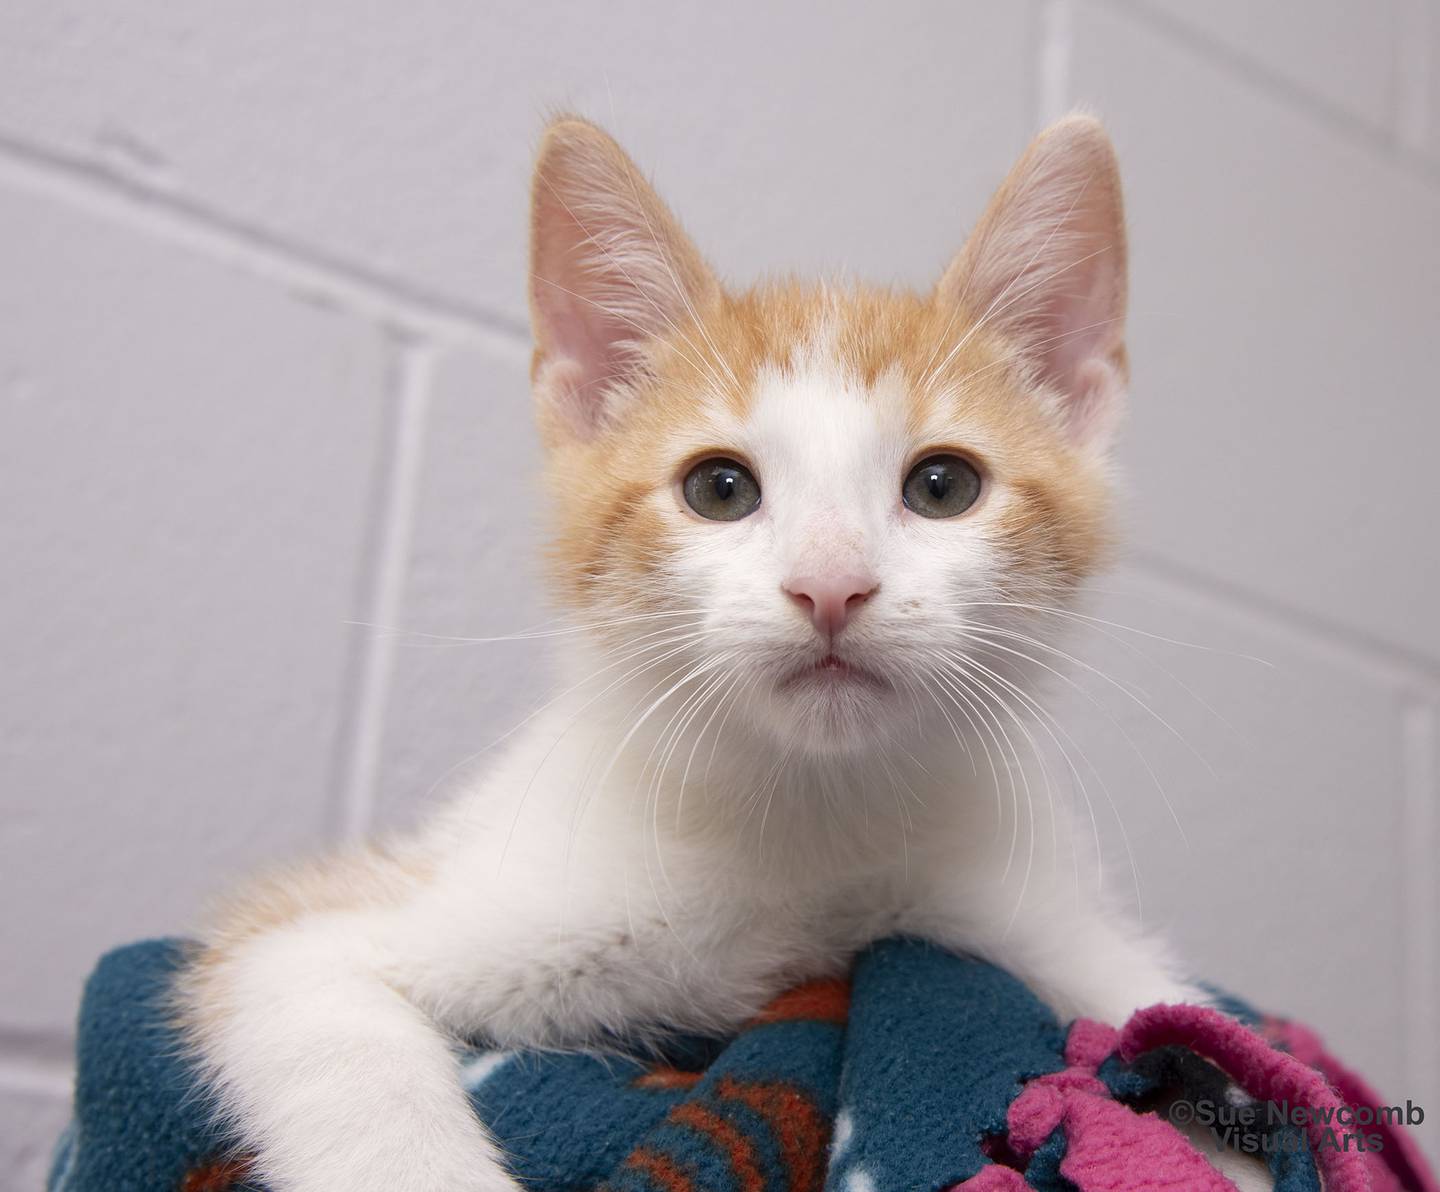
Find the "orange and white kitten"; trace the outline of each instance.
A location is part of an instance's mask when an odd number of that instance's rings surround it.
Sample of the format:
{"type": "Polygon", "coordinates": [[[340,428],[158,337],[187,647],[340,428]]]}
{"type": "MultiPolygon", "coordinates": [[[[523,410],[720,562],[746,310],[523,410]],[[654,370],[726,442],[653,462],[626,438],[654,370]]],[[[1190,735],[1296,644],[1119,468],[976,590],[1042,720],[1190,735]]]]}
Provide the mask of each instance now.
{"type": "Polygon", "coordinates": [[[871,940],[900,931],[990,959],[1030,984],[1060,1013],[1120,1022],[1139,1005],[1197,998],[1160,947],[1099,903],[1071,866],[1079,834],[1027,784],[1015,745],[1062,608],[1106,554],[1108,441],[1124,394],[1126,270],[1121,194],[1112,144],[1096,121],[1071,116],[1033,142],[931,294],[791,283],[727,292],[624,152],[596,126],[566,118],[548,127],[534,172],[532,257],[533,378],[554,513],[553,591],[574,616],[560,653],[559,696],[520,729],[490,773],[409,838],[288,873],[241,895],[213,928],[181,989],[191,1040],[260,1178],[279,1192],[512,1192],[517,1187],[471,1109],[458,1077],[455,1040],[483,1038],[504,1047],[579,1047],[612,1034],[731,1030],[792,982],[842,971],[871,940]]]}

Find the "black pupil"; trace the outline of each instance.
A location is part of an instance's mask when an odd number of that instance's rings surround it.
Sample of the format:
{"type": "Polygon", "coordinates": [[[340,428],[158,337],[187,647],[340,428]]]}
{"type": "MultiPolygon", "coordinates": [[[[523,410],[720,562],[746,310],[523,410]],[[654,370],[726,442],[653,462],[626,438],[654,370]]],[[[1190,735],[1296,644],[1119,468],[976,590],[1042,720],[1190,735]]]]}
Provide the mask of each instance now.
{"type": "Polygon", "coordinates": [[[931,497],[938,501],[943,500],[950,490],[951,482],[949,475],[943,468],[931,468],[927,476],[927,485],[931,497]]]}
{"type": "Polygon", "coordinates": [[[716,496],[722,501],[727,501],[732,498],[735,492],[737,481],[737,474],[732,470],[725,469],[718,472],[714,475],[713,485],[716,496]]]}

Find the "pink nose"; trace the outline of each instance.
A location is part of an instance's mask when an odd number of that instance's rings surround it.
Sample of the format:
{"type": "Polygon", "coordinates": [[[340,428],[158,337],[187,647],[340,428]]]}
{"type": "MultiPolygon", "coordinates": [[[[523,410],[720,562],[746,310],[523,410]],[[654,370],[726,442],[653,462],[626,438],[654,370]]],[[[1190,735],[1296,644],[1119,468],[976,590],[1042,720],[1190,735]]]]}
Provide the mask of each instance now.
{"type": "Polygon", "coordinates": [[[827,639],[832,639],[841,632],[854,612],[877,590],[878,585],[872,577],[855,574],[839,574],[835,575],[795,577],[783,585],[785,591],[810,617],[817,631],[827,639]]]}

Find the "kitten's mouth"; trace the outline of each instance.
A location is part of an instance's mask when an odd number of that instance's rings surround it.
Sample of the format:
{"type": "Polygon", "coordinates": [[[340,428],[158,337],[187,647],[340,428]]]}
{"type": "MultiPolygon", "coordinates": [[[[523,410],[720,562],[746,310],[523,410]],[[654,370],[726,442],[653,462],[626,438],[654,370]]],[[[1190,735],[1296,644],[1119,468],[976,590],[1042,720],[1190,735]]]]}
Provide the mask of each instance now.
{"type": "Polygon", "coordinates": [[[790,689],[804,685],[826,686],[853,685],[882,689],[887,688],[888,684],[876,674],[834,653],[829,653],[818,660],[795,670],[781,684],[782,689],[790,689]]]}

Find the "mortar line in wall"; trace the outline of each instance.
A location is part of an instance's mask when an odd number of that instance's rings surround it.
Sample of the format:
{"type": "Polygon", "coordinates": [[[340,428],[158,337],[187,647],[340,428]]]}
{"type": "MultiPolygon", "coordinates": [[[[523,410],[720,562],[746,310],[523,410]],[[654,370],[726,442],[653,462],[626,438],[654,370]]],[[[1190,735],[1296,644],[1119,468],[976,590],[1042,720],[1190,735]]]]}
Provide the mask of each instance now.
{"type": "Polygon", "coordinates": [[[0,1024],[0,1056],[7,1060],[52,1065],[68,1063],[73,1054],[74,1035],[72,1030],[53,1026],[23,1027],[16,1024],[0,1024]]]}
{"type": "Polygon", "coordinates": [[[28,1058],[0,1057],[0,1091],[43,1096],[69,1101],[73,1093],[75,1072],[73,1065],[40,1061],[28,1058]]]}
{"type": "Polygon", "coordinates": [[[1440,757],[1437,753],[1437,728],[1440,724],[1440,703],[1433,698],[1412,698],[1403,712],[1402,732],[1405,804],[1403,809],[1404,955],[1404,1017],[1407,1029],[1405,1089],[1396,1091],[1428,1107],[1440,1097],[1440,1010],[1435,993],[1440,986],[1440,885],[1436,876],[1435,857],[1440,851],[1440,819],[1435,806],[1440,794],[1440,757]]]}
{"type": "Polygon", "coordinates": [[[73,1083],[74,1067],[74,1042],[72,1033],[47,1027],[28,1029],[15,1025],[0,1026],[0,1088],[12,1092],[27,1092],[68,1097],[73,1083]]]}
{"type": "Polygon", "coordinates": [[[395,633],[401,615],[422,463],[435,355],[433,347],[401,338],[397,342],[389,399],[389,416],[372,504],[372,538],[363,566],[360,624],[352,626],[352,653],[347,670],[349,699],[339,736],[336,762],[335,831],[342,839],[355,839],[369,830],[374,813],[385,721],[396,650],[395,633]]]}
{"type": "Polygon", "coordinates": [[[335,307],[385,326],[401,326],[415,335],[441,339],[515,342],[529,340],[525,325],[508,314],[460,302],[272,232],[180,196],[160,191],[82,157],[67,155],[0,133],[0,181],[33,192],[39,192],[69,207],[237,267],[282,286],[299,297],[335,307]]]}
{"type": "Polygon", "coordinates": [[[1395,138],[1393,129],[1367,121],[1324,97],[1267,70],[1263,65],[1216,39],[1151,6],[1131,0],[1097,0],[1109,10],[1136,25],[1148,29],[1213,64],[1242,83],[1260,91],[1295,112],[1324,124],[1343,138],[1383,157],[1399,170],[1432,187],[1440,183],[1440,164],[1419,154],[1395,138]]]}
{"type": "Polygon", "coordinates": [[[1049,124],[1063,116],[1071,105],[1070,70],[1074,15],[1073,0],[1039,0],[1037,21],[1038,25],[1034,125],[1038,128],[1049,124]]]}
{"type": "Polygon", "coordinates": [[[1244,618],[1268,634],[1289,641],[1305,652],[1327,659],[1339,667],[1371,677],[1396,690],[1419,690],[1440,699],[1440,661],[1414,656],[1354,628],[1222,580],[1147,550],[1133,551],[1125,560],[1136,572],[1192,601],[1200,601],[1244,618]]]}

